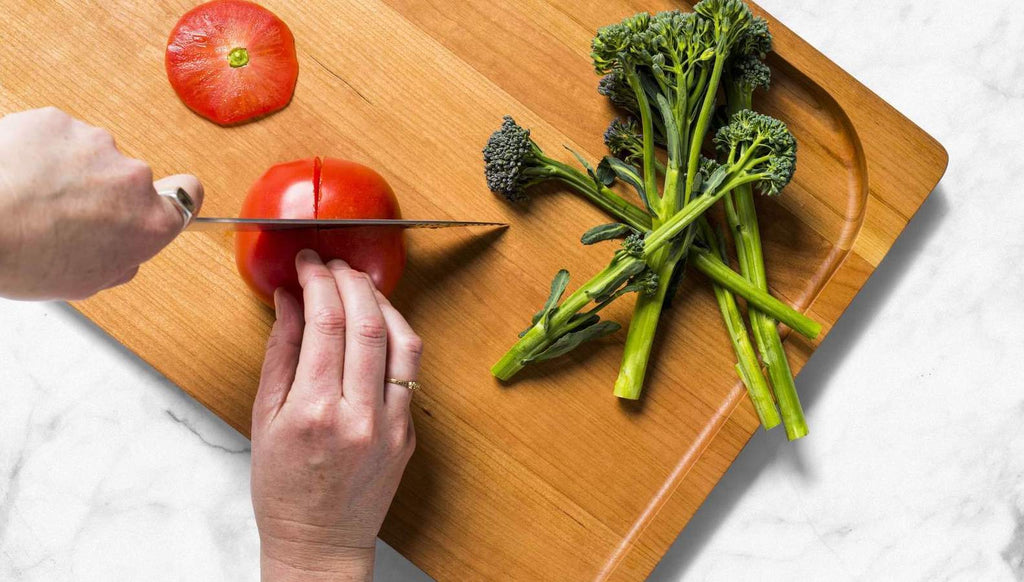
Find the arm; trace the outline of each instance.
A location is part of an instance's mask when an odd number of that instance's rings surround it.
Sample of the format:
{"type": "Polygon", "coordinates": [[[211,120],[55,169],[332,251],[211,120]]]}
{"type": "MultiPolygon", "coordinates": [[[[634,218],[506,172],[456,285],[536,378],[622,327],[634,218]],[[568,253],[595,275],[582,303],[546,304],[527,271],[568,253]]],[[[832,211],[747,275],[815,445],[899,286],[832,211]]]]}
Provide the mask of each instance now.
{"type": "Polygon", "coordinates": [[[193,176],[176,176],[153,183],[150,166],[120,154],[108,132],[85,124],[56,109],[47,108],[8,115],[0,119],[0,297],[19,299],[80,299],[132,279],[140,265],[162,249],[183,229],[183,215],[171,202],[156,194],[158,189],[182,187],[192,199],[197,211],[202,202],[203,189],[193,176]]]}
{"type": "Polygon", "coordinates": [[[338,260],[324,265],[314,251],[301,251],[296,261],[305,307],[281,289],[275,295],[277,318],[269,341],[259,390],[253,408],[252,445],[252,498],[261,541],[261,564],[263,581],[312,580],[372,580],[375,540],[415,445],[415,438],[409,407],[413,392],[402,386],[385,383],[387,378],[415,380],[419,372],[420,340],[386,298],[374,289],[368,277],[338,260]]]}

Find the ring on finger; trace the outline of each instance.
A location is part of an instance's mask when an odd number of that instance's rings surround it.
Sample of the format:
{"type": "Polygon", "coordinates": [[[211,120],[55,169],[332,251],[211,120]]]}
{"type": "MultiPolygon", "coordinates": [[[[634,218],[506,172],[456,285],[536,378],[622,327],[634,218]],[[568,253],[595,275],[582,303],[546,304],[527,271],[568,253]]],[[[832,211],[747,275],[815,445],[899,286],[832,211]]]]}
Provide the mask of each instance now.
{"type": "Polygon", "coordinates": [[[391,378],[387,378],[385,381],[386,384],[392,384],[403,387],[407,388],[411,391],[415,391],[421,389],[421,385],[418,381],[410,380],[403,380],[391,378]]]}

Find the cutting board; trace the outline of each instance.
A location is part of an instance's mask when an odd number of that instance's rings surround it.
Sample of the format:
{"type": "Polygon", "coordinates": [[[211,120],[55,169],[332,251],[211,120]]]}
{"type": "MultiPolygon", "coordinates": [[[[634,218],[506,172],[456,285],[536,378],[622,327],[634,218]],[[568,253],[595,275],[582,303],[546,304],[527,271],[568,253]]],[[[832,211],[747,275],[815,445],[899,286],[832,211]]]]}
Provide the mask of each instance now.
{"type": "MultiPolygon", "coordinates": [[[[348,158],[377,168],[395,188],[407,218],[504,220],[513,224],[505,233],[458,230],[409,233],[409,268],[394,300],[427,342],[421,390],[413,402],[419,445],[380,536],[438,580],[640,580],[647,575],[759,425],[733,367],[734,359],[707,281],[694,273],[681,291],[685,298],[664,318],[645,395],[638,403],[620,403],[611,393],[623,343],[622,333],[569,357],[533,368],[509,386],[497,383],[487,372],[545,298],[551,276],[564,266],[581,282],[606,264],[609,248],[581,248],[577,237],[606,217],[556,188],[541,193],[525,208],[512,208],[486,191],[480,149],[504,114],[513,114],[548,152],[569,162],[563,143],[596,161],[603,152],[601,134],[614,113],[598,94],[587,52],[595,29],[637,11],[673,8],[666,0],[467,0],[460,2],[397,0],[265,1],[295,32],[301,68],[296,96],[287,110],[256,123],[224,130],[193,115],[176,99],[163,74],[163,53],[168,30],[192,3],[187,0],[86,2],[6,1],[0,18],[0,113],[51,104],[112,131],[124,152],[151,162],[157,176],[189,170],[205,182],[207,215],[236,215],[248,185],[273,163],[316,155],[348,158]]],[[[942,175],[948,158],[939,144],[770,16],[776,44],[773,91],[758,98],[757,108],[788,122],[800,144],[796,179],[777,200],[759,200],[771,291],[831,328],[942,175]]],[[[185,234],[143,269],[133,283],[76,305],[89,318],[245,435],[272,314],[251,296],[234,270],[231,235],[185,234]]],[[[794,369],[800,369],[818,344],[793,336],[785,342],[794,369]]],[[[624,300],[608,316],[625,323],[631,306],[624,300]]]]}

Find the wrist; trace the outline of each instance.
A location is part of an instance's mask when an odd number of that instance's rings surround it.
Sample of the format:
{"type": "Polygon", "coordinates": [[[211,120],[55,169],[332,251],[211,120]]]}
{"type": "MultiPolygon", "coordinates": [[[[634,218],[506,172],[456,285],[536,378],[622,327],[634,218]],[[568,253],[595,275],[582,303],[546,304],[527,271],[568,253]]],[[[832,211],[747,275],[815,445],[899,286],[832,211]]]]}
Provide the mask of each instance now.
{"type": "Polygon", "coordinates": [[[274,541],[261,543],[261,578],[263,582],[317,581],[348,582],[371,582],[373,578],[375,548],[344,547],[330,546],[311,547],[303,543],[274,541]]]}

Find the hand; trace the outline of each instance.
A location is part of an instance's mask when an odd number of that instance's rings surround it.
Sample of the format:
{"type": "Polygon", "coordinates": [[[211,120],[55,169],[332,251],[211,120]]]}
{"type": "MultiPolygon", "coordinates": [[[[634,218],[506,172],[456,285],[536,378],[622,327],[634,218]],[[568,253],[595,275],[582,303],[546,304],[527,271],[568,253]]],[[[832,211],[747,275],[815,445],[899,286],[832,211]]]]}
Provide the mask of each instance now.
{"type": "Polygon", "coordinates": [[[385,378],[412,380],[418,378],[421,342],[401,315],[373,286],[368,276],[337,260],[324,265],[314,251],[304,250],[295,259],[305,307],[281,288],[275,294],[277,319],[271,332],[252,419],[252,498],[261,540],[263,580],[372,580],[375,540],[415,444],[414,431],[409,409],[412,393],[408,388],[385,383],[385,378]]]}
{"type": "Polygon", "coordinates": [[[183,229],[182,214],[170,201],[157,195],[156,188],[183,187],[199,208],[204,192],[196,177],[175,176],[154,184],[151,170],[144,162],[125,157],[118,151],[109,132],[80,122],[53,107],[6,115],[0,123],[0,295],[16,299],[80,299],[132,279],[140,264],[154,256],[183,229]]]}

